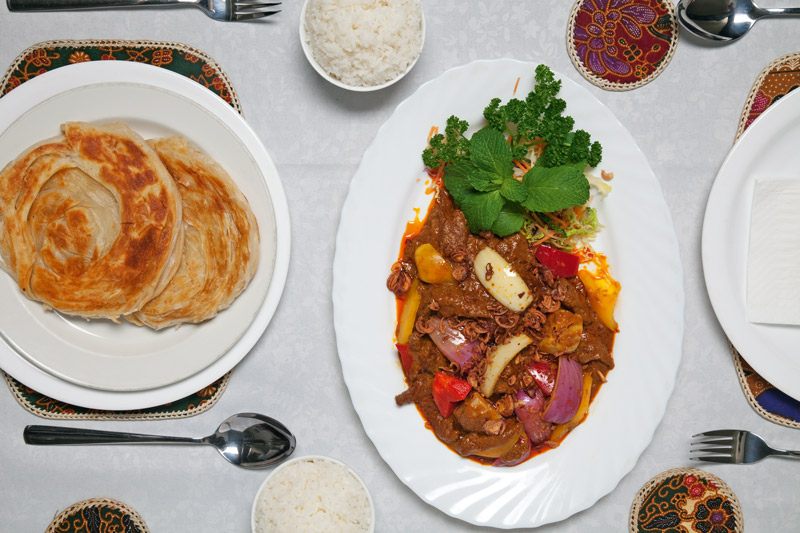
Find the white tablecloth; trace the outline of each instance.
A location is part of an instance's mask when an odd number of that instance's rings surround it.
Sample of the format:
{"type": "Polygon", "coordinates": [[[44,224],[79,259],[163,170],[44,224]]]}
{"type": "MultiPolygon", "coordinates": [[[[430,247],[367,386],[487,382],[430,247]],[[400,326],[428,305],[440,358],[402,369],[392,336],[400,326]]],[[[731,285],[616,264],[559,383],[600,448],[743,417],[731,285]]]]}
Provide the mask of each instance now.
{"type": "MultiPolygon", "coordinates": [[[[685,271],[686,323],[683,357],[667,412],[652,441],[631,472],[592,508],[540,531],[625,531],[632,498],[649,478],[669,468],[691,465],[687,452],[690,435],[710,428],[750,427],[779,446],[800,448],[797,432],[765,421],[749,407],[739,387],[724,334],[714,316],[704,287],[700,250],[703,211],[714,176],[731,146],[746,97],[758,73],[772,60],[800,49],[800,22],[790,19],[761,21],[744,40],[729,46],[707,46],[683,31],[673,61],[655,81],[634,91],[613,93],[592,86],[574,69],[567,54],[565,32],[572,2],[564,0],[423,0],[428,30],[423,56],[403,81],[377,93],[358,94],[343,91],[322,80],[305,61],[298,38],[300,0],[284,0],[283,12],[264,23],[216,23],[197,10],[141,10],[30,14],[10,13],[0,6],[0,68],[5,68],[23,49],[42,40],[99,38],[177,41],[202,49],[219,62],[234,83],[247,119],[266,145],[277,166],[289,201],[292,231],[290,270],[283,298],[272,322],[255,348],[234,371],[228,390],[211,410],[193,418],[167,421],[59,423],[128,431],[204,436],[230,413],[257,410],[284,421],[298,437],[297,455],[326,454],[352,465],[370,488],[376,508],[377,531],[457,531],[480,530],[428,506],[401,482],[384,463],[362,428],[342,379],[332,323],[331,268],[340,209],[363,151],[394,108],[421,84],[448,69],[474,60],[507,57],[544,63],[590,89],[632,133],[658,177],[675,222],[685,271]]],[[[245,471],[227,464],[210,448],[174,447],[32,447],[22,443],[23,426],[43,421],[19,407],[5,386],[0,386],[0,427],[5,441],[0,448],[0,531],[41,532],[59,510],[86,498],[105,496],[123,501],[138,510],[153,532],[211,531],[249,532],[251,502],[267,471],[245,471]]],[[[770,459],[756,466],[702,465],[726,481],[740,499],[748,532],[796,530],[800,517],[797,465],[770,459]]],[[[767,8],[781,3],[763,1],[767,8]]]]}

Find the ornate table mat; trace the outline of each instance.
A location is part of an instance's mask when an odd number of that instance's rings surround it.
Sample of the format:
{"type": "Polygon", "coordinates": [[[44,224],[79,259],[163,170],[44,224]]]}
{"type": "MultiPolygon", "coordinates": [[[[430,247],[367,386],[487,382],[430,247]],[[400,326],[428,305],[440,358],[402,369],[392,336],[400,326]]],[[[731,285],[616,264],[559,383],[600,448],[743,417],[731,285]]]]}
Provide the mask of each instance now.
{"type": "MultiPolygon", "coordinates": [[[[238,98],[227,76],[218,64],[204,52],[180,43],[149,41],[103,40],[58,40],[38,43],[23,51],[10,65],[0,83],[0,95],[4,95],[29,80],[48,71],[70,64],[89,61],[129,61],[149,64],[167,69],[185,76],[206,87],[232,106],[237,112],[242,113],[238,98]]],[[[194,394],[162,406],[132,411],[106,411],[79,407],[47,397],[26,386],[7,374],[3,375],[15,399],[27,410],[40,417],[54,419],[134,420],[152,420],[193,416],[208,409],[214,405],[225,390],[230,378],[230,372],[194,394]]]]}
{"type": "MultiPolygon", "coordinates": [[[[800,428],[800,402],[790,397],[773,386],[754,371],[732,344],[729,344],[740,384],[749,404],[761,416],[775,423],[789,427],[800,428]]],[[[740,137],[749,125],[769,107],[791,91],[800,87],[800,52],[781,57],[770,63],[759,75],[750,92],[740,119],[736,139],[740,137]]]]}
{"type": "Polygon", "coordinates": [[[634,533],[659,532],[664,533],[710,532],[717,533],[740,533],[744,531],[744,521],[741,507],[735,495],[724,481],[710,473],[695,468],[676,468],[662,473],[648,481],[638,492],[633,501],[629,517],[629,532],[634,533]]]}
{"type": "Polygon", "coordinates": [[[638,88],[652,81],[665,69],[675,52],[679,32],[675,8],[671,0],[576,0],[569,18],[567,33],[567,50],[574,66],[585,79],[603,89],[614,91],[624,91],[638,88]]]}
{"type": "Polygon", "coordinates": [[[60,512],[47,527],[45,533],[149,533],[149,529],[139,514],[131,507],[121,502],[108,498],[94,498],[76,503],[60,512]]]}

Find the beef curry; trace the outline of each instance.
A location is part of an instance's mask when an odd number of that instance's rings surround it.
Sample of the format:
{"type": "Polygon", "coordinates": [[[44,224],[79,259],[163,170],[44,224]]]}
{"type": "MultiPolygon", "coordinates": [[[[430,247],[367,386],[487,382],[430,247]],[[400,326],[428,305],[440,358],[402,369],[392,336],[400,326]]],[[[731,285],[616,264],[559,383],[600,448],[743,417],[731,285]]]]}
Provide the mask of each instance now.
{"type": "Polygon", "coordinates": [[[600,319],[588,290],[574,270],[563,276],[559,261],[554,262],[541,252],[562,253],[531,242],[520,232],[501,238],[489,232],[471,234],[464,216],[445,188],[439,190],[419,232],[404,241],[400,259],[393,266],[386,286],[398,297],[398,349],[409,387],[395,398],[398,406],[414,403],[438,439],[458,454],[486,464],[510,467],[557,445],[584,417],[589,403],[614,365],[612,350],[616,325],[600,319]]]}

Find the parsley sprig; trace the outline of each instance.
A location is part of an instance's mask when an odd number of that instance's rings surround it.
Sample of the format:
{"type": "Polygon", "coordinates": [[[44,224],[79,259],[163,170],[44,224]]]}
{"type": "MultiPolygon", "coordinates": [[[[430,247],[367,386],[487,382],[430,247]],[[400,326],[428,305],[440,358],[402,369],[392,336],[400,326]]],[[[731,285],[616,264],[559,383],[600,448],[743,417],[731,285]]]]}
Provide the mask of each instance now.
{"type": "Polygon", "coordinates": [[[464,214],[471,231],[476,233],[489,230],[501,237],[520,231],[531,213],[549,213],[584,204],[589,200],[589,184],[583,172],[587,166],[594,167],[600,162],[602,155],[601,144],[591,141],[590,135],[582,130],[574,131],[574,119],[564,114],[567,102],[557,97],[562,83],[546,65],[536,67],[534,88],[524,100],[512,99],[502,106],[499,98],[492,99],[483,112],[487,125],[468,138],[464,136],[470,124],[454,116],[449,117],[444,132],[433,136],[422,155],[424,165],[433,170],[443,167],[443,184],[464,214]],[[538,144],[544,145],[542,152],[520,181],[514,176],[514,159],[531,163],[528,155],[532,147],[538,144]]]}

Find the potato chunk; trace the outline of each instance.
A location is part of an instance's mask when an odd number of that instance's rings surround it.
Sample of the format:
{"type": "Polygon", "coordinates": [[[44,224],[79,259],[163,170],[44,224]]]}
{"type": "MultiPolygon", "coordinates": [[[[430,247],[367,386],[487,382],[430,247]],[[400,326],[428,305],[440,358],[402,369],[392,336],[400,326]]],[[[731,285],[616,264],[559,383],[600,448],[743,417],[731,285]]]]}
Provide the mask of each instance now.
{"type": "Polygon", "coordinates": [[[545,334],[538,346],[540,351],[546,353],[556,355],[571,353],[575,351],[580,343],[583,331],[583,321],[581,317],[569,311],[563,309],[559,309],[549,315],[543,327],[545,334]]]}

